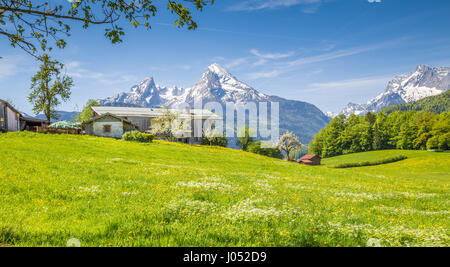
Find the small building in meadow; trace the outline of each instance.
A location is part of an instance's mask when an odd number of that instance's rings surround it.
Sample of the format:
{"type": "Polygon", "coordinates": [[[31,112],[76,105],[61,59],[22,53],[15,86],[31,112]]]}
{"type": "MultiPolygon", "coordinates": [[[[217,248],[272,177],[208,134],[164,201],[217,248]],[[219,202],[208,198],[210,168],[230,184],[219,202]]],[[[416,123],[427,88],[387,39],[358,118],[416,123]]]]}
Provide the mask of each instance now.
{"type": "Polygon", "coordinates": [[[320,165],[321,163],[321,157],[315,154],[311,155],[306,155],[299,159],[298,162],[298,163],[308,165],[320,165]]]}
{"type": "MultiPolygon", "coordinates": [[[[131,123],[136,126],[136,129],[142,132],[151,132],[154,127],[159,123],[158,120],[167,110],[163,108],[149,108],[127,107],[97,106],[93,106],[92,109],[94,118],[100,117],[106,114],[114,115],[116,118],[120,118],[131,123]]],[[[187,126],[180,135],[178,139],[179,142],[183,142],[191,144],[200,144],[202,141],[202,137],[196,136],[196,133],[202,133],[202,126],[208,121],[208,125],[214,125],[215,123],[223,120],[222,116],[216,114],[209,110],[201,109],[192,109],[188,107],[184,109],[169,109],[170,112],[177,115],[177,121],[187,126]]]]}
{"type": "Polygon", "coordinates": [[[7,131],[20,131],[21,129],[21,124],[20,119],[22,114],[18,111],[10,104],[6,101],[0,99],[0,130],[7,131]]]}
{"type": "Polygon", "coordinates": [[[91,119],[83,124],[86,134],[95,136],[106,137],[121,138],[125,132],[137,130],[137,126],[128,120],[109,113],[105,113],[105,114],[95,117],[91,119]]]}
{"type": "Polygon", "coordinates": [[[50,124],[49,121],[45,120],[38,119],[26,117],[22,116],[20,120],[21,120],[21,126],[22,130],[31,131],[36,132],[40,130],[38,129],[44,129],[48,128],[49,124],[50,124]]]}

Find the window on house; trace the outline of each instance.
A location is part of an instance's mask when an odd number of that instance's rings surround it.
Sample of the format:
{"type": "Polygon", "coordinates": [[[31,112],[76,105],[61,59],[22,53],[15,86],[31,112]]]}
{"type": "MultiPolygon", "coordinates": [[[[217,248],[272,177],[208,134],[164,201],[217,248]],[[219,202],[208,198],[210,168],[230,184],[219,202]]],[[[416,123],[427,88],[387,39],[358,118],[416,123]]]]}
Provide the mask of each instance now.
{"type": "Polygon", "coordinates": [[[104,125],[103,128],[103,133],[111,133],[111,125],[104,125]]]}

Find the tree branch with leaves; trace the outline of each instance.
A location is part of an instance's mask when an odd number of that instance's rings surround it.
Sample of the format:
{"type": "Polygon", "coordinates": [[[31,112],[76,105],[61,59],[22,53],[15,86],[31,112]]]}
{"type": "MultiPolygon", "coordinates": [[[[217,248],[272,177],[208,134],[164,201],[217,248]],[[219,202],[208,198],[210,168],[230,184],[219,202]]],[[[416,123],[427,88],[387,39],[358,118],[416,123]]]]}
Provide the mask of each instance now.
{"type": "MultiPolygon", "coordinates": [[[[59,48],[64,48],[67,44],[65,38],[70,36],[72,22],[79,23],[86,29],[92,25],[105,25],[105,35],[112,43],[120,43],[125,33],[124,27],[129,24],[137,28],[141,26],[151,30],[150,18],[156,16],[158,11],[156,4],[164,1],[140,0],[74,0],[53,2],[49,1],[19,0],[0,0],[0,36],[5,36],[13,47],[19,47],[35,57],[39,49],[45,52],[51,51],[54,45],[59,48]]],[[[208,3],[213,4],[215,0],[165,0],[169,11],[176,16],[174,27],[186,27],[190,30],[197,29],[197,24],[193,19],[191,10],[185,3],[190,2],[194,9],[201,11],[208,3]]]]}

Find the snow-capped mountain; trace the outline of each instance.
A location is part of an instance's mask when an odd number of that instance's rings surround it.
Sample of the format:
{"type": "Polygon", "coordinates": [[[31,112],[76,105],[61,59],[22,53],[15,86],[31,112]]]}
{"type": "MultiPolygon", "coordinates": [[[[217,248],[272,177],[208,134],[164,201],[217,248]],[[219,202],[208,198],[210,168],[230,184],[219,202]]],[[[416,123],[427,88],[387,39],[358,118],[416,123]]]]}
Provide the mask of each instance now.
{"type": "Polygon", "coordinates": [[[250,102],[279,102],[280,112],[280,130],[282,133],[287,130],[292,131],[297,134],[302,142],[309,142],[315,133],[325,126],[329,122],[329,118],[313,105],[305,102],[284,99],[276,96],[270,96],[259,92],[250,86],[240,81],[230,73],[218,64],[214,63],[208,67],[199,80],[193,87],[185,89],[176,87],[169,88],[156,85],[152,77],[147,78],[138,85],[133,86],[129,92],[121,93],[115,96],[100,100],[101,105],[108,106],[125,106],[150,107],[166,105],[170,107],[176,107],[182,104],[186,103],[193,106],[195,101],[201,99],[203,104],[214,101],[224,105],[230,102],[237,104],[240,103],[244,104],[250,102]]]}
{"type": "Polygon", "coordinates": [[[270,97],[257,91],[246,84],[238,80],[231,74],[218,64],[215,63],[210,65],[197,83],[191,88],[186,89],[175,87],[169,88],[156,85],[154,81],[153,77],[148,77],[138,85],[133,86],[130,92],[121,93],[115,96],[100,100],[101,104],[107,106],[130,106],[151,107],[165,105],[172,107],[176,106],[182,103],[193,104],[195,100],[202,99],[203,103],[214,101],[221,103],[231,102],[238,103],[245,103],[251,101],[268,101],[270,97]]]}
{"type": "Polygon", "coordinates": [[[197,99],[203,99],[204,102],[214,101],[222,103],[230,102],[239,103],[243,103],[253,101],[257,102],[262,101],[269,101],[269,96],[261,93],[244,83],[239,81],[231,74],[219,65],[215,63],[209,66],[198,82],[187,92],[184,102],[191,104],[197,99]]]}
{"type": "Polygon", "coordinates": [[[324,114],[331,119],[336,118],[334,117],[338,116],[338,114],[334,112],[328,111],[329,112],[325,112],[324,114]]]}
{"type": "Polygon", "coordinates": [[[392,81],[389,82],[385,92],[377,96],[365,104],[361,104],[349,103],[348,106],[340,113],[347,115],[354,114],[359,115],[363,115],[369,111],[376,112],[387,106],[412,102],[431,96],[441,94],[450,88],[450,68],[448,67],[432,68],[424,65],[419,65],[415,71],[408,75],[403,75],[395,77],[392,81]]]}
{"type": "Polygon", "coordinates": [[[160,86],[155,84],[153,77],[148,77],[139,84],[132,87],[130,92],[124,92],[112,97],[109,97],[103,100],[100,100],[101,105],[108,106],[126,106],[149,107],[157,106],[179,100],[183,99],[183,94],[185,94],[185,89],[176,87],[177,86],[169,88],[160,86]]]}

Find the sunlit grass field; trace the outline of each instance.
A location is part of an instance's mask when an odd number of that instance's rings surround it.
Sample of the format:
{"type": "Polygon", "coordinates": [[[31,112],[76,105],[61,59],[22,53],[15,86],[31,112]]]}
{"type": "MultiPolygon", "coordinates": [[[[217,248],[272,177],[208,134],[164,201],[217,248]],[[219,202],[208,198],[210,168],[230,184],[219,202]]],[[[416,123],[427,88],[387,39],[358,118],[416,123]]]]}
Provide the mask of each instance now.
{"type": "Polygon", "coordinates": [[[354,154],[323,160],[324,166],[311,167],[224,148],[193,146],[156,141],[150,145],[88,136],[50,135],[21,132],[17,133],[0,134],[0,246],[66,246],[68,239],[77,238],[83,246],[449,246],[450,202],[450,154],[418,151],[383,151],[354,154]],[[405,160],[385,165],[334,170],[326,165],[346,162],[371,160],[401,154],[409,157],[405,160]]]}

